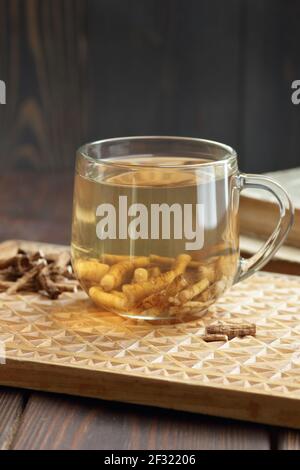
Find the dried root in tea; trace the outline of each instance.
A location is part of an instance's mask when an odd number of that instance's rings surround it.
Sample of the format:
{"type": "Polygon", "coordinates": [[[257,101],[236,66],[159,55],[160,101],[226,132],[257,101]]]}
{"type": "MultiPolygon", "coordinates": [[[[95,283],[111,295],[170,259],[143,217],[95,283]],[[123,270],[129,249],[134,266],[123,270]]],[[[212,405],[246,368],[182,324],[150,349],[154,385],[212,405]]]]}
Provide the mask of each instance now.
{"type": "Polygon", "coordinates": [[[97,260],[79,258],[75,264],[75,270],[82,285],[95,303],[102,308],[137,317],[160,319],[179,317],[186,315],[203,312],[231,285],[236,261],[236,255],[226,255],[205,260],[199,261],[192,259],[190,255],[182,253],[175,258],[165,257],[152,254],[148,256],[129,256],[114,254],[104,254],[97,260]]]}

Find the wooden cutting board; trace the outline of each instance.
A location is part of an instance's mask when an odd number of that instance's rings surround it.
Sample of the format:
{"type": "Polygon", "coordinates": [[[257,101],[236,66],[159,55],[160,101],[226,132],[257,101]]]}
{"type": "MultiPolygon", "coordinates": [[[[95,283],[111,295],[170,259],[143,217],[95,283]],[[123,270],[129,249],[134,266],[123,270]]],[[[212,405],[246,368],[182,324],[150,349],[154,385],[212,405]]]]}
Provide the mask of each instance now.
{"type": "MultiPolygon", "coordinates": [[[[6,355],[6,364],[0,365],[0,384],[10,386],[100,398],[162,407],[291,427],[300,428],[300,277],[266,273],[258,273],[248,280],[234,287],[200,320],[183,324],[158,326],[142,321],[123,319],[107,312],[102,312],[94,306],[83,292],[75,294],[65,294],[58,300],[52,301],[37,294],[0,295],[0,340],[4,346],[6,355]],[[201,339],[205,326],[217,319],[241,319],[257,323],[257,337],[236,338],[227,343],[206,343],[201,339]]],[[[22,247],[36,249],[40,244],[21,242],[22,247]]],[[[45,250],[61,249],[48,245],[42,245],[45,250]]]]}

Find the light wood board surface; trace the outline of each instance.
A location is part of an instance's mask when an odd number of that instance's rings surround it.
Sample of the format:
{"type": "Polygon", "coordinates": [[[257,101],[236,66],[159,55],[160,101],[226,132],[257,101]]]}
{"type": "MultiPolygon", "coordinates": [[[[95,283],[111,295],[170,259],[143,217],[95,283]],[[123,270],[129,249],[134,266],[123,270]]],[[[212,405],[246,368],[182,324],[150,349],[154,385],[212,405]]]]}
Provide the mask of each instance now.
{"type": "Polygon", "coordinates": [[[6,364],[0,366],[0,384],[32,389],[49,391],[164,407],[271,424],[300,428],[300,277],[268,273],[260,273],[234,287],[200,320],[184,324],[155,326],[143,321],[126,320],[107,312],[100,312],[82,292],[75,294],[65,294],[56,302],[36,294],[0,295],[0,340],[5,344],[6,364]],[[200,337],[204,331],[205,326],[217,319],[240,319],[256,322],[258,331],[256,337],[236,338],[227,343],[204,343],[200,337]]]}

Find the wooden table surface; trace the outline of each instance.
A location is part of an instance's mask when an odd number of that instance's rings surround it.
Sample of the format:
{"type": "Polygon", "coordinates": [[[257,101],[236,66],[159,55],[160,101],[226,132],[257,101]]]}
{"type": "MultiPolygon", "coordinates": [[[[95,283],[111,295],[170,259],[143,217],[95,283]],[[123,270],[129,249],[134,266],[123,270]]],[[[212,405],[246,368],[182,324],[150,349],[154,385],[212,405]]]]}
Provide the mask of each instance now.
{"type": "MultiPolygon", "coordinates": [[[[300,432],[279,428],[162,409],[107,402],[96,400],[19,390],[1,387],[0,392],[0,449],[91,449],[124,450],[154,449],[158,450],[211,449],[300,449],[300,432]]],[[[11,239],[22,239],[69,244],[70,234],[72,196],[72,174],[41,174],[26,172],[1,175],[0,194],[0,240],[11,239]]]]}

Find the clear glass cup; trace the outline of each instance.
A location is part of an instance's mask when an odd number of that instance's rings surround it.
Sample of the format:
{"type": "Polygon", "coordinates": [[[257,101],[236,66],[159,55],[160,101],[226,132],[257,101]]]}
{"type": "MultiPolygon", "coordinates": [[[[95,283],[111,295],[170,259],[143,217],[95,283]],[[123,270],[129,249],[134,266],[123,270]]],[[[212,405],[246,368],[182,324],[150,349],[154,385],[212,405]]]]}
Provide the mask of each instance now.
{"type": "Polygon", "coordinates": [[[105,309],[126,317],[153,320],[183,321],[200,316],[232,285],[246,278],[265,265],[283,242],[293,222],[293,207],[288,195],[279,184],[263,176],[241,174],[238,169],[236,152],[228,146],[215,142],[190,138],[168,137],[134,137],[108,140],[87,144],[78,151],[76,166],[72,236],[72,258],[75,272],[83,288],[100,309],[105,309]],[[240,257],[238,218],[240,192],[246,188],[257,188],[267,190],[275,196],[279,206],[279,221],[272,235],[256,255],[247,260],[240,257]]]}

